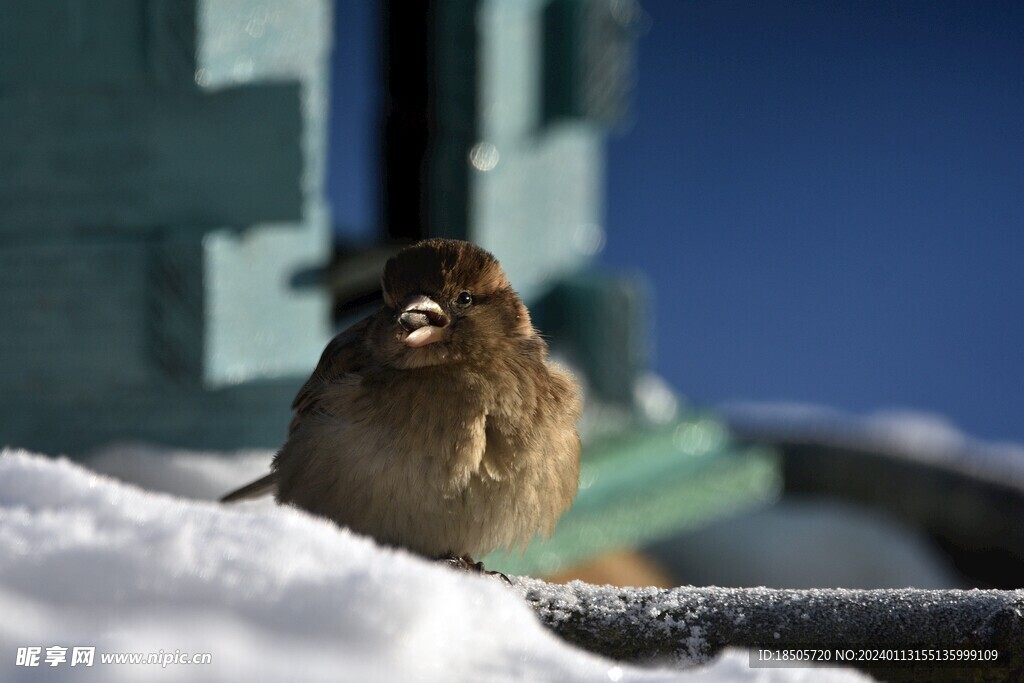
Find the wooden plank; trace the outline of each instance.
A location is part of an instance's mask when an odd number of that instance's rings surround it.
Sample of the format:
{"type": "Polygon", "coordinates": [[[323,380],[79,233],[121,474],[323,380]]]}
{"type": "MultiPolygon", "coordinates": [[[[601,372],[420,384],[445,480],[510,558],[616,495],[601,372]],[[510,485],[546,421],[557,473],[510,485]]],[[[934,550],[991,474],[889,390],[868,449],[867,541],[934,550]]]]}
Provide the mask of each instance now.
{"type": "MultiPolygon", "coordinates": [[[[35,0],[31,2],[7,2],[0,5],[0,85],[37,88],[72,84],[101,86],[139,84],[153,81],[147,62],[147,3],[142,0],[91,0],[87,3],[52,0],[35,0]]],[[[178,4],[179,13],[192,13],[194,6],[193,2],[182,2],[178,4]]]]}
{"type": "Polygon", "coordinates": [[[7,397],[30,391],[34,397],[100,397],[109,392],[128,390],[158,379],[148,354],[145,303],[149,248],[141,241],[73,245],[44,245],[0,250],[0,359],[0,386],[7,397]]]}
{"type": "Polygon", "coordinates": [[[84,455],[91,449],[116,441],[137,440],[192,448],[230,450],[245,448],[278,448],[284,441],[291,414],[290,403],[304,378],[292,378],[287,380],[253,383],[211,391],[197,388],[155,383],[145,388],[128,392],[97,391],[70,396],[44,397],[28,392],[0,394],[0,443],[41,452],[74,456],[84,455]]]}
{"type": "Polygon", "coordinates": [[[131,232],[169,226],[187,226],[196,231],[225,226],[242,226],[261,221],[299,219],[303,198],[300,183],[303,167],[300,139],[302,128],[297,85],[275,84],[225,90],[207,95],[137,90],[80,91],[58,94],[18,93],[0,94],[0,167],[0,239],[32,239],[123,230],[131,232]]]}

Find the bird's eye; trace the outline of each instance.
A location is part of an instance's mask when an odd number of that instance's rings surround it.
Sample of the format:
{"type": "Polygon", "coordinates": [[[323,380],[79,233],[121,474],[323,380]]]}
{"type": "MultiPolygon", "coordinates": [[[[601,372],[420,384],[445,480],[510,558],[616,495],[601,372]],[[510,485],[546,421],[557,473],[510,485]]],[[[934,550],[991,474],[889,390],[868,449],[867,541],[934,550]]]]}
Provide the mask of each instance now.
{"type": "Polygon", "coordinates": [[[473,303],[473,298],[471,294],[467,291],[463,291],[458,294],[455,300],[455,304],[461,307],[467,307],[473,303]]]}

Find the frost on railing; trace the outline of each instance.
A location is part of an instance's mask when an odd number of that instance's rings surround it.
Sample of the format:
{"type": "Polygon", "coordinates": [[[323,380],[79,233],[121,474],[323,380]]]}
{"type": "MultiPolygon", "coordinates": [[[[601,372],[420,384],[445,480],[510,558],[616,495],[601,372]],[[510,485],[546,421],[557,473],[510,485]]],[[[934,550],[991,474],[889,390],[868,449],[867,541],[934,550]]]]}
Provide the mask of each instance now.
{"type": "Polygon", "coordinates": [[[859,668],[887,680],[1024,681],[1024,591],[966,590],[864,590],[830,589],[788,590],[753,588],[684,587],[671,589],[594,586],[580,582],[558,585],[518,576],[512,581],[546,626],[566,640],[595,653],[624,661],[702,663],[728,647],[777,650],[818,648],[869,655],[881,649],[883,657],[947,659],[940,664],[929,662],[887,664],[885,660],[854,663],[859,668]],[[960,666],[947,660],[958,657],[985,660],[960,666]]]}

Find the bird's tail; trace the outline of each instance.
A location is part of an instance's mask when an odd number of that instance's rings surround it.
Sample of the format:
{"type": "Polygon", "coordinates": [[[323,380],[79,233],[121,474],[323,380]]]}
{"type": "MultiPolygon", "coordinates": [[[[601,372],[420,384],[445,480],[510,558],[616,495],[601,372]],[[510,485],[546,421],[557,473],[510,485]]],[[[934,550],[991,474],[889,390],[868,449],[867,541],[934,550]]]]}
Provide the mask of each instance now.
{"type": "Polygon", "coordinates": [[[221,503],[229,503],[259,497],[273,492],[276,486],[276,479],[275,474],[273,472],[265,476],[223,496],[220,500],[221,503]]]}

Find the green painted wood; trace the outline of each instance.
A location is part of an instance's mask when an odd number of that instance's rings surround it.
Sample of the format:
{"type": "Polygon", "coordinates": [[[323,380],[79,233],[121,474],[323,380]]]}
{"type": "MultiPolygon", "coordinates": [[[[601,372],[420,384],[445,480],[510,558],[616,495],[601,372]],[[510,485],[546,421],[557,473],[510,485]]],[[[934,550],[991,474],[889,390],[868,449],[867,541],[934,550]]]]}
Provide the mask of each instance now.
{"type": "Polygon", "coordinates": [[[572,365],[582,371],[587,380],[589,395],[598,400],[628,406],[634,404],[636,383],[648,366],[650,351],[650,286],[641,275],[611,275],[590,270],[563,277],[531,310],[536,324],[543,333],[559,340],[559,353],[571,361],[572,365]]]}
{"type": "Polygon", "coordinates": [[[0,248],[0,324],[7,332],[0,336],[0,385],[12,392],[29,391],[58,395],[68,391],[93,393],[141,389],[154,382],[213,387],[252,380],[309,374],[331,334],[328,294],[322,288],[296,287],[292,277],[318,261],[328,241],[328,226],[323,218],[306,224],[263,225],[240,234],[225,230],[201,237],[172,235],[166,238],[90,240],[0,248]]]}
{"type": "Polygon", "coordinates": [[[207,275],[204,264],[204,243],[194,236],[172,235],[153,244],[149,258],[146,310],[150,345],[148,351],[148,358],[160,372],[163,380],[174,384],[196,386],[201,384],[208,365],[205,340],[208,336],[206,289],[207,275]]]}
{"type": "Polygon", "coordinates": [[[304,220],[310,216],[310,202],[321,201],[326,172],[328,93],[332,36],[332,0],[198,0],[196,14],[198,41],[195,80],[203,90],[213,92],[226,88],[265,83],[298,82],[303,127],[300,146],[304,163],[299,182],[307,202],[303,214],[304,220]]]}
{"type": "Polygon", "coordinates": [[[332,334],[329,294],[325,287],[302,287],[294,280],[299,274],[326,262],[330,241],[330,229],[326,210],[312,210],[303,223],[259,224],[244,231],[222,230],[208,233],[203,240],[204,317],[206,333],[203,338],[203,384],[212,388],[255,380],[309,376],[332,334]]]}
{"type": "Polygon", "coordinates": [[[323,65],[330,48],[331,25],[330,2],[322,0],[33,0],[0,3],[0,85],[22,89],[121,87],[219,88],[270,80],[311,80],[323,77],[323,65]]]}
{"type": "Polygon", "coordinates": [[[633,44],[644,14],[636,0],[552,0],[543,10],[543,116],[546,121],[582,120],[605,125],[613,125],[628,117],[631,87],[635,78],[633,44]]]}
{"type": "Polygon", "coordinates": [[[41,245],[0,249],[0,388],[0,394],[11,398],[27,394],[49,400],[65,397],[102,397],[112,392],[129,391],[160,380],[158,369],[149,361],[147,327],[148,244],[140,242],[95,242],[70,245],[41,245]]]}
{"type": "Polygon", "coordinates": [[[185,0],[96,0],[78,1],[33,0],[29,2],[7,2],[0,4],[0,85],[21,88],[140,86],[194,87],[196,34],[195,27],[196,3],[185,0]]]}
{"type": "Polygon", "coordinates": [[[110,439],[137,438],[199,447],[278,446],[283,438],[292,395],[311,370],[330,335],[328,292],[298,285],[297,276],[328,261],[330,220],[322,200],[331,19],[329,0],[40,0],[0,5],[0,277],[0,442],[71,454],[110,439]]]}
{"type": "Polygon", "coordinates": [[[139,390],[50,397],[23,394],[15,399],[7,394],[0,396],[0,445],[9,445],[55,455],[82,456],[91,449],[116,441],[138,441],[191,448],[231,451],[244,448],[276,449],[284,442],[291,413],[289,406],[302,381],[296,377],[284,380],[253,382],[221,389],[199,391],[188,387],[154,384],[139,390]]]}
{"type": "Polygon", "coordinates": [[[300,140],[302,125],[298,87],[287,83],[226,90],[206,95],[143,90],[8,93],[0,94],[0,154],[6,170],[0,176],[0,235],[9,240],[58,238],[62,235],[162,229],[170,226],[193,231],[228,225],[242,227],[257,221],[300,218],[303,200],[300,178],[303,168],[300,140]]]}

